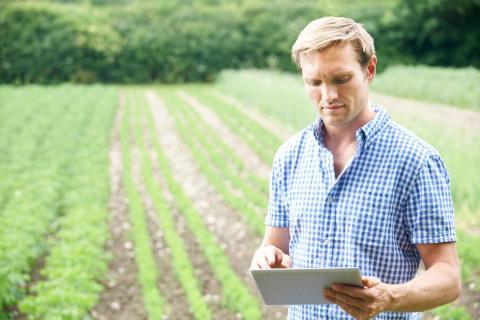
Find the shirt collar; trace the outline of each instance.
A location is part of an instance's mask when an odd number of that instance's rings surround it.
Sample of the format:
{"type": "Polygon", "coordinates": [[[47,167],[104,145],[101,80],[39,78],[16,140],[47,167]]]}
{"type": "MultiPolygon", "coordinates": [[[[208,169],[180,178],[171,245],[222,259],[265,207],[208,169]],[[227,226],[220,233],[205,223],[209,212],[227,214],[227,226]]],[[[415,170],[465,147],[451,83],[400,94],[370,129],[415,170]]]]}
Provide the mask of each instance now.
{"type": "MultiPolygon", "coordinates": [[[[357,140],[361,146],[363,148],[370,144],[374,139],[385,127],[388,123],[390,119],[389,115],[381,105],[375,104],[368,106],[374,110],[376,114],[374,118],[367,123],[356,131],[356,136],[357,140]]],[[[316,120],[313,124],[313,133],[314,137],[318,143],[322,146],[324,146],[323,139],[323,122],[321,118],[317,116],[316,120]]]]}

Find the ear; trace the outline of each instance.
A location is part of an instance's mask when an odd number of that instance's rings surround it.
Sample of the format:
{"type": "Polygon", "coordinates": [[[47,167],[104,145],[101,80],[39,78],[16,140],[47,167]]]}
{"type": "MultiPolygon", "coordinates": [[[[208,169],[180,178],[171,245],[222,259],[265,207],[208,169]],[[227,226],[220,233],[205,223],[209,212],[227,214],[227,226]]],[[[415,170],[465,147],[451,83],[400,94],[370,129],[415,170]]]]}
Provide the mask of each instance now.
{"type": "Polygon", "coordinates": [[[372,56],[367,67],[367,73],[368,81],[371,82],[372,82],[375,76],[376,71],[376,67],[377,59],[376,55],[372,55],[372,56]]]}

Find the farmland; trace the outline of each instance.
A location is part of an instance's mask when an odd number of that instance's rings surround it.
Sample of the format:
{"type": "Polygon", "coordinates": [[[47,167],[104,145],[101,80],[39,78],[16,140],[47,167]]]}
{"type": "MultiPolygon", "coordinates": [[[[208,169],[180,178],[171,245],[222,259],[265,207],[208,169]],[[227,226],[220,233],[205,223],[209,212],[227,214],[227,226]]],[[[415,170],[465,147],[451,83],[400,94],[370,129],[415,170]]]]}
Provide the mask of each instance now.
{"type": "MultiPolygon", "coordinates": [[[[248,274],[251,256],[260,243],[268,200],[268,180],[274,152],[288,136],[311,121],[314,115],[304,95],[299,79],[287,74],[248,71],[223,74],[215,85],[116,86],[99,85],[91,86],[66,85],[47,87],[33,86],[0,88],[0,246],[0,319],[285,319],[286,307],[264,307],[248,274]]],[[[402,99],[375,93],[371,99],[385,105],[393,118],[434,145],[445,160],[451,175],[464,288],[462,296],[455,304],[432,311],[443,319],[465,319],[478,317],[480,254],[478,250],[480,203],[477,196],[480,192],[478,161],[480,157],[479,113],[402,99]]]]}

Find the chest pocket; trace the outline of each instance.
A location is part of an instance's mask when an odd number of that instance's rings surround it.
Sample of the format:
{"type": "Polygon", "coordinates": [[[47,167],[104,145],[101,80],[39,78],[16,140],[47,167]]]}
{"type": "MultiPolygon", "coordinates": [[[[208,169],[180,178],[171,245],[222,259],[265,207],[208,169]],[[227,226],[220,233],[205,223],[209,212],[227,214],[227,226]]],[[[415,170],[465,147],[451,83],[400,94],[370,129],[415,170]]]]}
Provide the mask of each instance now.
{"type": "Polygon", "coordinates": [[[352,235],[352,239],[356,245],[363,247],[363,246],[386,247],[390,246],[394,243],[395,233],[395,221],[397,217],[397,210],[394,197],[388,193],[372,192],[362,194],[359,200],[359,205],[356,206],[355,214],[353,218],[352,235]]]}

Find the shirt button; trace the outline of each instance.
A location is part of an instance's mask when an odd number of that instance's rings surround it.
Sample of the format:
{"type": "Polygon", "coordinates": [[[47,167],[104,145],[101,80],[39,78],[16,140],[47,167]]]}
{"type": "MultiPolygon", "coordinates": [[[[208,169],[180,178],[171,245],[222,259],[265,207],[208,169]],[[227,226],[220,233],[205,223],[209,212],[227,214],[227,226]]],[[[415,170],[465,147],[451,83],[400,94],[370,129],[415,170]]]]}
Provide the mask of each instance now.
{"type": "Polygon", "coordinates": [[[327,246],[329,245],[330,241],[329,239],[325,239],[323,242],[324,245],[327,246]]]}
{"type": "Polygon", "coordinates": [[[326,201],[328,204],[332,204],[334,201],[333,197],[331,196],[329,196],[326,201]]]}

